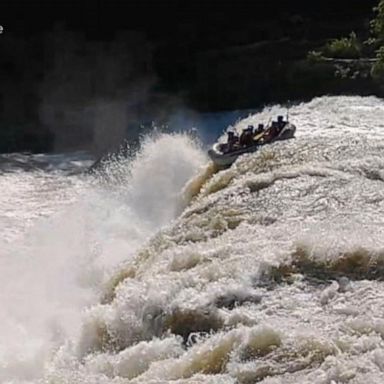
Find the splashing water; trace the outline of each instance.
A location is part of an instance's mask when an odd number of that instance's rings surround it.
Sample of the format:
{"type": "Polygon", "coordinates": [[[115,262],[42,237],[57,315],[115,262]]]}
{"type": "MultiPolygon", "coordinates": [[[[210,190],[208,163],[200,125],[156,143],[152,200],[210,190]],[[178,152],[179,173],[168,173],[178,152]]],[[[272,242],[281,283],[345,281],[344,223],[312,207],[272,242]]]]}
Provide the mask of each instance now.
{"type": "MultiPolygon", "coordinates": [[[[240,157],[231,168],[218,172],[208,164],[203,153],[184,137],[176,135],[149,139],[133,162],[110,164],[121,183],[107,184],[79,179],[74,201],[36,227],[35,245],[20,239],[17,246],[10,244],[3,260],[12,261],[5,282],[18,281],[31,289],[30,322],[19,321],[20,328],[0,332],[10,336],[3,344],[17,352],[13,357],[0,354],[5,370],[0,375],[3,381],[27,380],[54,383],[274,383],[382,383],[384,378],[384,314],[383,310],[384,214],[384,102],[374,97],[323,97],[292,107],[289,119],[298,127],[296,139],[271,144],[254,153],[240,157]],[[54,318],[65,332],[50,334],[50,338],[36,336],[34,324],[41,310],[45,321],[54,318]],[[41,300],[39,289],[48,281],[52,291],[69,290],[66,300],[41,300]],[[42,262],[53,269],[56,279],[35,272],[42,262]],[[30,339],[14,348],[24,335],[18,333],[24,327],[30,339]],[[17,268],[28,277],[9,280],[17,268]],[[35,363],[34,358],[41,363],[37,372],[28,371],[35,363]],[[64,321],[68,313],[75,313],[74,321],[64,321]],[[53,303],[63,315],[54,316],[53,303]],[[87,308],[79,320],[80,308],[87,308]],[[43,347],[42,354],[35,344],[43,347]],[[29,359],[22,357],[29,352],[29,359]]],[[[275,106],[240,122],[236,128],[267,121],[270,115],[285,114],[283,107],[275,106]]],[[[0,302],[9,318],[13,312],[13,302],[9,297],[0,302]]],[[[46,324],[39,320],[42,330],[47,330],[46,324]]]]}
{"type": "MultiPolygon", "coordinates": [[[[83,309],[98,300],[103,293],[104,282],[121,261],[129,260],[139,246],[157,229],[171,221],[178,208],[179,193],[186,182],[206,160],[205,155],[186,135],[163,135],[156,138],[146,138],[134,159],[108,165],[109,180],[114,179],[111,187],[103,179],[80,176],[71,176],[60,170],[46,172],[36,169],[30,172],[15,170],[0,177],[4,187],[1,203],[5,215],[1,221],[3,235],[0,256],[0,271],[2,283],[0,298],[1,313],[0,348],[0,382],[19,382],[37,380],[42,374],[45,363],[56,349],[67,339],[77,334],[83,309]]],[[[68,168],[72,159],[67,159],[68,168]]],[[[52,156],[46,156],[47,163],[52,156]]]]}

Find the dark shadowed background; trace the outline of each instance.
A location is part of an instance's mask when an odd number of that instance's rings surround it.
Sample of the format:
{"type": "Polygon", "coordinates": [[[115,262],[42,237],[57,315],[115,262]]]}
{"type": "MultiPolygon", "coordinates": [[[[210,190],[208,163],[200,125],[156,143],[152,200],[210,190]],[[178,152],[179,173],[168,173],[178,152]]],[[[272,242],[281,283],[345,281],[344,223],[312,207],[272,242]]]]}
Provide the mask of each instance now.
{"type": "Polygon", "coordinates": [[[0,24],[5,29],[0,36],[0,152],[87,149],[99,154],[117,146],[125,138],[134,139],[143,128],[152,124],[165,124],[179,115],[178,124],[187,124],[200,113],[256,108],[268,103],[306,99],[324,93],[372,92],[369,85],[335,81],[331,73],[312,73],[303,62],[308,51],[352,30],[361,34],[367,33],[375,1],[284,1],[108,1],[104,0],[70,1],[3,1],[0,5],[0,24]]]}

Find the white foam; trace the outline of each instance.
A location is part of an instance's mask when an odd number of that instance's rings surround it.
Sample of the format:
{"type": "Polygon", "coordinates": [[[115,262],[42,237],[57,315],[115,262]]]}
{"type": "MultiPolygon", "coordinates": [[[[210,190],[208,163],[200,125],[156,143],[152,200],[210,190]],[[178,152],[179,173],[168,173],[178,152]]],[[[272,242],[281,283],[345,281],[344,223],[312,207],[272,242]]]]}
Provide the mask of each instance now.
{"type": "MultiPolygon", "coordinates": [[[[54,276],[58,276],[58,287],[68,288],[68,305],[74,295],[80,299],[79,307],[86,305],[88,291],[90,302],[96,299],[93,289],[102,289],[105,279],[105,270],[124,261],[109,285],[107,303],[91,306],[84,315],[82,323],[69,324],[69,333],[82,324],[79,335],[64,343],[52,360],[44,355],[40,360],[45,367],[45,379],[54,382],[89,383],[165,383],[172,380],[176,383],[245,383],[255,381],[265,383],[283,383],[382,382],[384,374],[380,360],[383,350],[383,300],[382,267],[384,196],[382,185],[384,164],[381,160],[384,143],[384,102],[374,97],[323,97],[292,107],[290,120],[297,125],[297,139],[272,144],[253,154],[240,157],[232,167],[211,177],[204,154],[184,136],[148,138],[136,160],[126,166],[122,162],[110,165],[117,174],[114,183],[85,189],[88,200],[64,221],[52,246],[44,237],[38,240],[39,246],[48,242],[46,259],[34,252],[29,282],[36,307],[51,313],[51,307],[35,299],[34,270],[45,261],[50,268],[48,256],[56,253],[60,268],[68,274],[47,273],[55,292],[54,276]],[[217,298],[234,295],[233,305],[218,305],[217,298]],[[75,277],[80,273],[84,298],[78,291],[75,277]],[[360,267],[368,281],[352,272],[360,267]],[[187,339],[185,347],[180,337],[171,334],[172,329],[187,339]],[[252,295],[260,297],[261,301],[244,299],[252,295]],[[178,316],[185,321],[185,329],[177,322],[178,316]],[[186,206],[184,212],[177,218],[180,207],[186,206]],[[87,241],[83,241],[84,228],[87,228],[87,241]],[[340,278],[343,273],[348,274],[347,280],[340,278]]],[[[269,116],[284,112],[282,106],[275,106],[239,123],[237,128],[267,120],[269,116]]],[[[31,341],[25,350],[36,356],[38,350],[31,341]]],[[[69,337],[53,337],[56,347],[69,337]]],[[[46,339],[41,337],[39,347],[46,348],[46,339]]],[[[2,377],[13,377],[9,370],[2,377]]],[[[44,282],[44,273],[36,274],[44,282]]],[[[34,308],[30,312],[36,320],[34,308]]]]}
{"type": "Polygon", "coordinates": [[[80,330],[83,309],[96,301],[102,292],[104,282],[121,261],[129,259],[150,234],[173,219],[179,206],[179,198],[183,185],[205,161],[205,156],[195,143],[185,135],[161,135],[145,139],[140,152],[132,160],[112,164],[110,172],[118,170],[120,176],[124,175],[110,187],[97,180],[69,177],[60,172],[48,174],[36,173],[19,173],[2,176],[1,181],[10,184],[14,190],[8,200],[0,201],[14,215],[19,228],[14,228],[19,242],[2,247],[0,259],[2,288],[0,296],[1,315],[0,346],[0,380],[35,380],[41,376],[45,364],[56,348],[69,338],[75,337],[80,330]],[[34,227],[23,239],[23,232],[27,231],[22,222],[32,216],[34,227]],[[24,189],[27,180],[28,192],[24,189]]]}

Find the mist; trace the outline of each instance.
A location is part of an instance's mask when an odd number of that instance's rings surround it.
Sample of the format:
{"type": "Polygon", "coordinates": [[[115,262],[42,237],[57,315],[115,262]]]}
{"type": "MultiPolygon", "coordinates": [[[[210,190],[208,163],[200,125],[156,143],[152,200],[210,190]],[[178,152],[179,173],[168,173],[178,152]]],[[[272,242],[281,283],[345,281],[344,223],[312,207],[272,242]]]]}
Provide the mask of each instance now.
{"type": "Polygon", "coordinates": [[[0,124],[3,152],[30,150],[34,152],[85,150],[89,151],[97,157],[110,151],[114,151],[125,141],[134,141],[154,125],[166,125],[170,114],[185,108],[182,97],[159,89],[159,80],[153,67],[153,46],[144,32],[130,31],[118,31],[108,40],[92,39],[83,32],[68,29],[62,24],[56,24],[53,29],[33,36],[21,39],[10,34],[2,36],[2,69],[10,76],[2,83],[5,96],[1,98],[3,118],[0,124]]]}

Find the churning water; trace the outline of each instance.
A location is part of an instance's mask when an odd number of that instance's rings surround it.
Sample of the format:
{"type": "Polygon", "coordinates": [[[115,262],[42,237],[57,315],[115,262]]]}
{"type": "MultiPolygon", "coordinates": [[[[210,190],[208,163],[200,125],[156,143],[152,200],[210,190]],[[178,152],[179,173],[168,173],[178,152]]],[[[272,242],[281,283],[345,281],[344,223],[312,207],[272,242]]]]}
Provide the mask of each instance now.
{"type": "MultiPolygon", "coordinates": [[[[147,138],[134,159],[112,162],[97,176],[78,176],[58,167],[28,170],[22,167],[9,169],[0,176],[2,192],[0,197],[2,238],[0,252],[0,381],[7,383],[242,383],[284,384],[289,383],[383,383],[384,376],[384,102],[374,97],[323,97],[290,108],[290,119],[297,127],[296,139],[265,146],[257,152],[240,157],[231,168],[219,172],[210,164],[201,148],[185,135],[163,135],[147,138]]],[[[256,124],[285,111],[278,105],[237,123],[238,130],[251,123],[256,124]]],[[[76,163],[79,167],[86,161],[80,158],[76,163]]]]}

